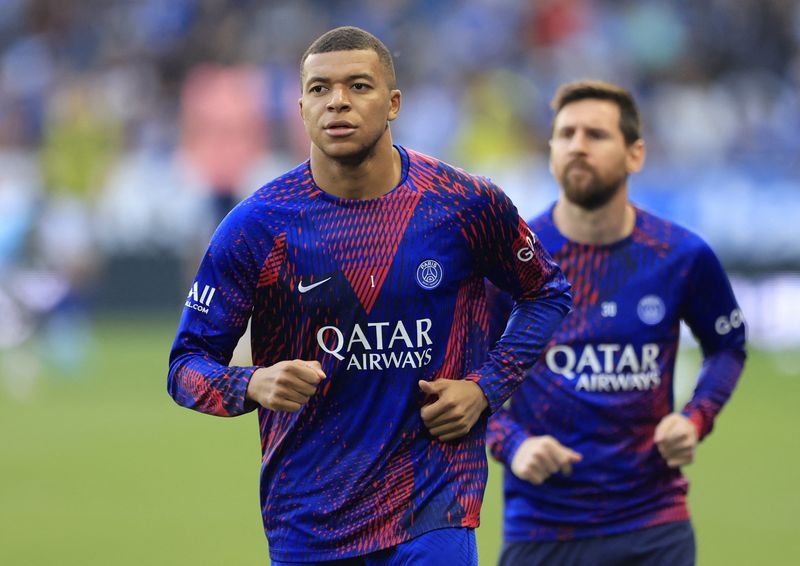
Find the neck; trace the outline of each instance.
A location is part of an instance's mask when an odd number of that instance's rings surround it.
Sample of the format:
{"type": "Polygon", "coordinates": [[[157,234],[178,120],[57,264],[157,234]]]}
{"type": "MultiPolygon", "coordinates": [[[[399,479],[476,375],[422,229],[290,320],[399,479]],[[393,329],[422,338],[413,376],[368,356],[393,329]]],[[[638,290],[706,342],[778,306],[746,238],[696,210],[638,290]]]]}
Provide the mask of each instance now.
{"type": "Polygon", "coordinates": [[[393,147],[391,135],[388,129],[368,154],[362,158],[340,159],[326,155],[315,145],[311,145],[311,170],[314,181],[324,191],[339,198],[357,200],[366,200],[379,197],[389,192],[400,183],[402,172],[402,162],[399,152],[393,147]]]}
{"type": "Polygon", "coordinates": [[[614,243],[628,237],[633,231],[636,219],[635,211],[628,199],[627,186],[623,186],[611,200],[600,208],[593,210],[587,210],[569,201],[564,197],[563,192],[553,211],[553,218],[556,226],[560,233],[568,239],[577,243],[599,245],[606,245],[614,243]]]}

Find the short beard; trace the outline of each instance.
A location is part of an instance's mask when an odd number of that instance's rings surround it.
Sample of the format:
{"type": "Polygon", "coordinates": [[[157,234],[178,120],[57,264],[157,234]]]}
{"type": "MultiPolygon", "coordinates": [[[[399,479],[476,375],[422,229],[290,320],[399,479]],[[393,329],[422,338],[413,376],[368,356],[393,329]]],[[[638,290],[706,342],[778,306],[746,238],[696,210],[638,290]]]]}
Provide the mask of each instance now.
{"type": "Polygon", "coordinates": [[[592,167],[585,164],[581,166],[591,174],[591,180],[581,188],[574,185],[569,179],[569,173],[575,164],[574,162],[567,166],[560,180],[566,199],[573,204],[588,211],[596,210],[607,204],[619,192],[627,178],[627,173],[611,182],[603,182],[592,167]]]}
{"type": "Polygon", "coordinates": [[[381,139],[389,125],[387,121],[386,127],[376,138],[369,143],[366,144],[354,153],[344,156],[328,156],[337,162],[342,166],[350,168],[356,168],[365,161],[374,156],[377,152],[377,147],[381,139]]]}

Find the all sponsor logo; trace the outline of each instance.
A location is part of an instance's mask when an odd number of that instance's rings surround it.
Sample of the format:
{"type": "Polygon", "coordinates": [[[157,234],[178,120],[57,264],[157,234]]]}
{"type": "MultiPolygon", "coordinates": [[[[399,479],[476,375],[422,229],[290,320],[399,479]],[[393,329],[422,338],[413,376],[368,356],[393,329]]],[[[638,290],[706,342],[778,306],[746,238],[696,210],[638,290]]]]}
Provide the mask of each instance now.
{"type": "Polygon", "coordinates": [[[552,372],[562,376],[573,383],[577,391],[609,392],[642,391],[655,389],[661,384],[661,378],[658,358],[660,351],[658,344],[646,343],[641,345],[608,343],[587,344],[581,348],[576,349],[568,345],[559,344],[554,346],[547,351],[545,358],[547,366],[552,372]]]}
{"type": "Polygon", "coordinates": [[[318,345],[323,351],[341,361],[347,361],[346,369],[379,371],[394,368],[420,368],[432,363],[432,341],[429,335],[432,324],[431,318],[418,319],[412,324],[407,324],[402,321],[371,322],[365,325],[355,324],[351,329],[343,330],[333,325],[324,326],[318,329],[316,336],[318,345]]]}
{"type": "Polygon", "coordinates": [[[418,266],[416,273],[416,280],[419,286],[427,290],[435,289],[441,282],[443,278],[443,270],[441,264],[437,261],[433,259],[428,259],[421,262],[418,266]]]}
{"type": "Polygon", "coordinates": [[[519,249],[516,254],[518,259],[523,262],[528,262],[532,260],[535,256],[534,252],[534,248],[537,238],[534,232],[528,229],[528,234],[525,238],[526,245],[519,249]]]}
{"type": "Polygon", "coordinates": [[[715,331],[721,336],[729,334],[732,330],[740,328],[744,322],[743,314],[740,309],[736,308],[731,312],[729,316],[721,316],[716,319],[715,324],[715,331]]]}
{"type": "Polygon", "coordinates": [[[202,313],[207,314],[216,290],[217,289],[206,284],[200,292],[199,283],[195,281],[190,289],[185,305],[187,307],[202,313]]]}

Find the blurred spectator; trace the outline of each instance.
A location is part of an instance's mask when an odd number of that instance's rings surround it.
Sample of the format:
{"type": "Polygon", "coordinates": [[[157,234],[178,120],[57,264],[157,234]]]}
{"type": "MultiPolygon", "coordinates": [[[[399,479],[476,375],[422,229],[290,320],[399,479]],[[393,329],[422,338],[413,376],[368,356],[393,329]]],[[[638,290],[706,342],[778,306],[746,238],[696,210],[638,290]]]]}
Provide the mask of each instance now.
{"type": "Polygon", "coordinates": [[[515,200],[524,216],[533,216],[556,194],[547,171],[548,101],[558,83],[583,77],[605,79],[630,87],[641,102],[649,151],[647,173],[636,178],[632,191],[638,203],[677,220],[705,236],[729,267],[748,275],[800,270],[800,229],[796,221],[800,198],[800,3],[783,0],[717,0],[695,3],[672,0],[391,0],[387,2],[216,0],[112,0],[100,3],[71,0],[3,0],[0,25],[0,294],[18,306],[18,321],[47,321],[35,307],[41,288],[19,274],[40,273],[39,281],[61,281],[65,294],[59,302],[77,318],[95,286],[108,295],[106,305],[134,308],[186,284],[169,284],[165,270],[153,269],[153,284],[136,303],[131,282],[152,261],[194,262],[220,215],[266,180],[307,157],[307,143],[294,101],[299,97],[299,58],[305,44],[324,30],[339,24],[361,25],[385,38],[396,60],[405,118],[398,123],[397,140],[495,178],[515,200]]]}
{"type": "Polygon", "coordinates": [[[242,186],[249,171],[265,151],[267,143],[267,128],[261,104],[264,89],[262,85],[263,78],[254,67],[224,67],[209,65],[203,65],[192,69],[182,88],[180,120],[181,124],[180,149],[185,155],[188,163],[195,168],[212,193],[216,212],[215,226],[249,188],[242,186]]]}

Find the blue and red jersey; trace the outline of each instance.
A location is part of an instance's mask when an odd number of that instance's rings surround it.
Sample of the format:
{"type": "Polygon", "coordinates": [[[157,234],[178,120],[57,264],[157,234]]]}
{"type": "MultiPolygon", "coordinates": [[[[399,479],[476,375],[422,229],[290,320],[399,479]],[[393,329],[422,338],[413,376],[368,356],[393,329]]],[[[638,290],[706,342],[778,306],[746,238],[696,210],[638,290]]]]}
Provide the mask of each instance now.
{"type": "Polygon", "coordinates": [[[531,226],[573,286],[575,308],[555,332],[543,356],[506,406],[490,420],[488,439],[492,455],[506,464],[504,534],[507,541],[565,540],[609,535],[689,518],[686,504],[687,482],[679,469],[670,469],[653,442],[654,430],[663,417],[674,411],[673,380],[681,320],[685,321],[703,348],[704,362],[693,396],[683,411],[694,423],[701,438],[710,432],[714,419],[731,394],[744,366],[745,324],[723,268],[709,246],[692,232],[637,208],[635,228],[629,237],[610,245],[586,245],[567,240],[555,227],[551,210],[532,221],[531,226]],[[538,487],[513,475],[509,467],[515,451],[527,437],[547,434],[584,455],[569,477],[556,473],[538,487]]]}
{"type": "Polygon", "coordinates": [[[444,527],[477,527],[487,471],[485,451],[486,415],[464,438],[442,444],[430,435],[419,416],[424,399],[417,380],[470,379],[480,385],[492,411],[497,410],[522,380],[571,305],[568,283],[504,194],[488,180],[474,177],[435,159],[398,147],[402,160],[402,181],[389,193],[371,200],[344,200],[328,194],[315,185],[308,161],[258,190],[228,215],[213,237],[186,302],[170,360],[168,391],[179,404],[206,413],[231,417],[257,409],[262,443],[261,504],[272,559],[302,561],[327,560],[356,556],[397,545],[427,531],[444,527]],[[316,394],[296,413],[268,411],[245,398],[249,380],[256,368],[291,359],[319,360],[326,375],[316,394]],[[516,303],[504,336],[490,352],[484,276],[515,297],[516,303]],[[232,351],[252,316],[251,343],[254,367],[228,367],[232,351]]]}

